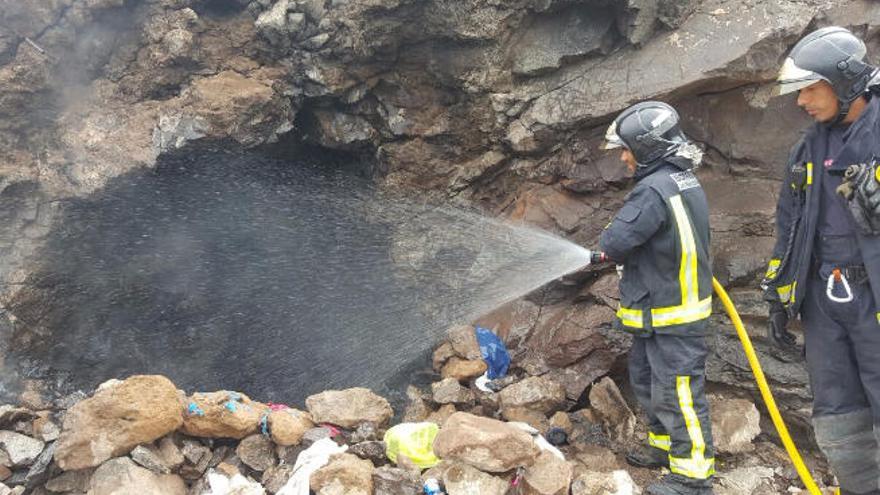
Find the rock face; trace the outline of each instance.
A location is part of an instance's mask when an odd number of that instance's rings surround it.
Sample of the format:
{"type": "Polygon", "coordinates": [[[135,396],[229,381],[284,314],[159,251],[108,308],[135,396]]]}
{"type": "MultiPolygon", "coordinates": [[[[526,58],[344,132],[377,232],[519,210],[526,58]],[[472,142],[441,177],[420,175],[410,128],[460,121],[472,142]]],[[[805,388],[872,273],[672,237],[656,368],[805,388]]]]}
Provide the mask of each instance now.
{"type": "Polygon", "coordinates": [[[517,467],[528,466],[534,463],[540,453],[531,436],[520,429],[502,422],[461,412],[457,412],[450,417],[442,427],[434,442],[434,453],[442,459],[459,461],[483,471],[495,473],[504,472],[517,467]]]}
{"type": "Polygon", "coordinates": [[[393,411],[388,401],[367,389],[361,388],[352,388],[347,390],[337,391],[329,391],[308,397],[305,403],[315,423],[327,423],[353,429],[362,423],[369,422],[379,425],[385,425],[393,415],[393,411]]]}
{"type": "Polygon", "coordinates": [[[183,403],[174,384],[166,378],[159,376],[134,376],[120,383],[99,391],[92,397],[76,404],[66,415],[62,432],[56,444],[55,459],[61,468],[67,470],[80,469],[96,466],[109,458],[127,453],[139,444],[152,442],[175,430],[183,424],[183,403]]]}
{"type": "Polygon", "coordinates": [[[231,438],[240,439],[257,431],[262,416],[268,413],[268,407],[260,403],[252,401],[245,395],[235,392],[220,391],[209,393],[196,393],[187,400],[182,431],[189,435],[200,437],[217,438],[231,438]]]}

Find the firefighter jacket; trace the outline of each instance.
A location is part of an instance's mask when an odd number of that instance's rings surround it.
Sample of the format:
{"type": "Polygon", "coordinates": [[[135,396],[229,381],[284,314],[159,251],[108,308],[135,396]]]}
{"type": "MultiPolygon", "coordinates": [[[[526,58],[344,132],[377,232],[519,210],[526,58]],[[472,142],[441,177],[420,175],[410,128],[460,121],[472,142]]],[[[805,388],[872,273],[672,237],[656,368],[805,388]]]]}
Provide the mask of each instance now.
{"type": "MultiPolygon", "coordinates": [[[[781,302],[787,309],[791,318],[798,314],[808,285],[806,281],[814,262],[814,249],[819,213],[820,197],[823,175],[817,167],[822,167],[825,156],[817,156],[816,143],[822,143],[828,130],[826,126],[818,123],[810,127],[793,149],[786,167],[776,209],[776,244],[762,285],[767,300],[781,302]]],[[[880,157],[880,98],[873,96],[857,120],[851,125],[845,136],[846,142],[834,158],[834,169],[842,170],[851,164],[870,163],[880,157]]],[[[875,302],[880,301],[880,236],[866,235],[857,231],[856,238],[867,273],[875,302]]],[[[880,320],[880,312],[875,316],[880,320]]]]}
{"type": "Polygon", "coordinates": [[[668,163],[663,163],[637,180],[636,186],[625,199],[625,203],[601,235],[600,248],[614,261],[624,266],[620,286],[620,303],[614,327],[636,334],[649,335],[653,332],[686,336],[704,335],[712,308],[712,280],[709,250],[709,212],[704,192],[693,172],[668,163]]]}

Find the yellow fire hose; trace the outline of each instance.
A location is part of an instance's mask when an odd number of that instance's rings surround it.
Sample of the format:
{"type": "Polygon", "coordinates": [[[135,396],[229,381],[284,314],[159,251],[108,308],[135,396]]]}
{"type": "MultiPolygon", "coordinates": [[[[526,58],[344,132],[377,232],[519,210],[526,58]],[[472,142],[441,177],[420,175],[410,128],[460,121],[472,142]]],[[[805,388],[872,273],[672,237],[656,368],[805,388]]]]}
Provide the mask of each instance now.
{"type": "Polygon", "coordinates": [[[797,449],[779,412],[751,342],[737,311],[724,288],[714,277],[713,284],[715,292],[721,300],[735,328],[749,362],[764,402],[770,414],[774,425],[793,464],[804,485],[811,495],[823,495],[804,463],[797,449]]]}

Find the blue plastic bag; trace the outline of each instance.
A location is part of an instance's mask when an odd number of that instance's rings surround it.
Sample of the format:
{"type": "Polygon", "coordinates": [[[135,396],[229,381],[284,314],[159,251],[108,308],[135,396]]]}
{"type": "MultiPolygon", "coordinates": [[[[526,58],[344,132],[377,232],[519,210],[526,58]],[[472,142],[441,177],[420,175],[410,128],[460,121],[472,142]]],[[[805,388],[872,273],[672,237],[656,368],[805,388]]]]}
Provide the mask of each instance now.
{"type": "Polygon", "coordinates": [[[492,380],[504,377],[507,373],[510,362],[510,356],[503,341],[490,330],[480,327],[476,327],[476,336],[480,349],[482,357],[488,367],[487,374],[487,378],[492,380]]]}

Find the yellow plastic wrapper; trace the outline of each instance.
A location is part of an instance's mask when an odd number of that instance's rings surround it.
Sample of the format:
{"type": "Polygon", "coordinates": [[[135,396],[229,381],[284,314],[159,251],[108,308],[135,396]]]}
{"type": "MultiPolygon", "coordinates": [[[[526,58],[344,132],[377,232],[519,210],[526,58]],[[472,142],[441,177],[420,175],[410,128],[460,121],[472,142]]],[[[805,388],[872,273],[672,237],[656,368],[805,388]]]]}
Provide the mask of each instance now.
{"type": "Polygon", "coordinates": [[[438,464],[439,460],[433,452],[433,442],[440,428],[436,423],[428,422],[419,423],[405,423],[399,424],[387,430],[383,439],[386,445],[386,455],[392,462],[397,463],[398,456],[402,455],[407,457],[417,466],[422,469],[430,468],[438,464]]]}

